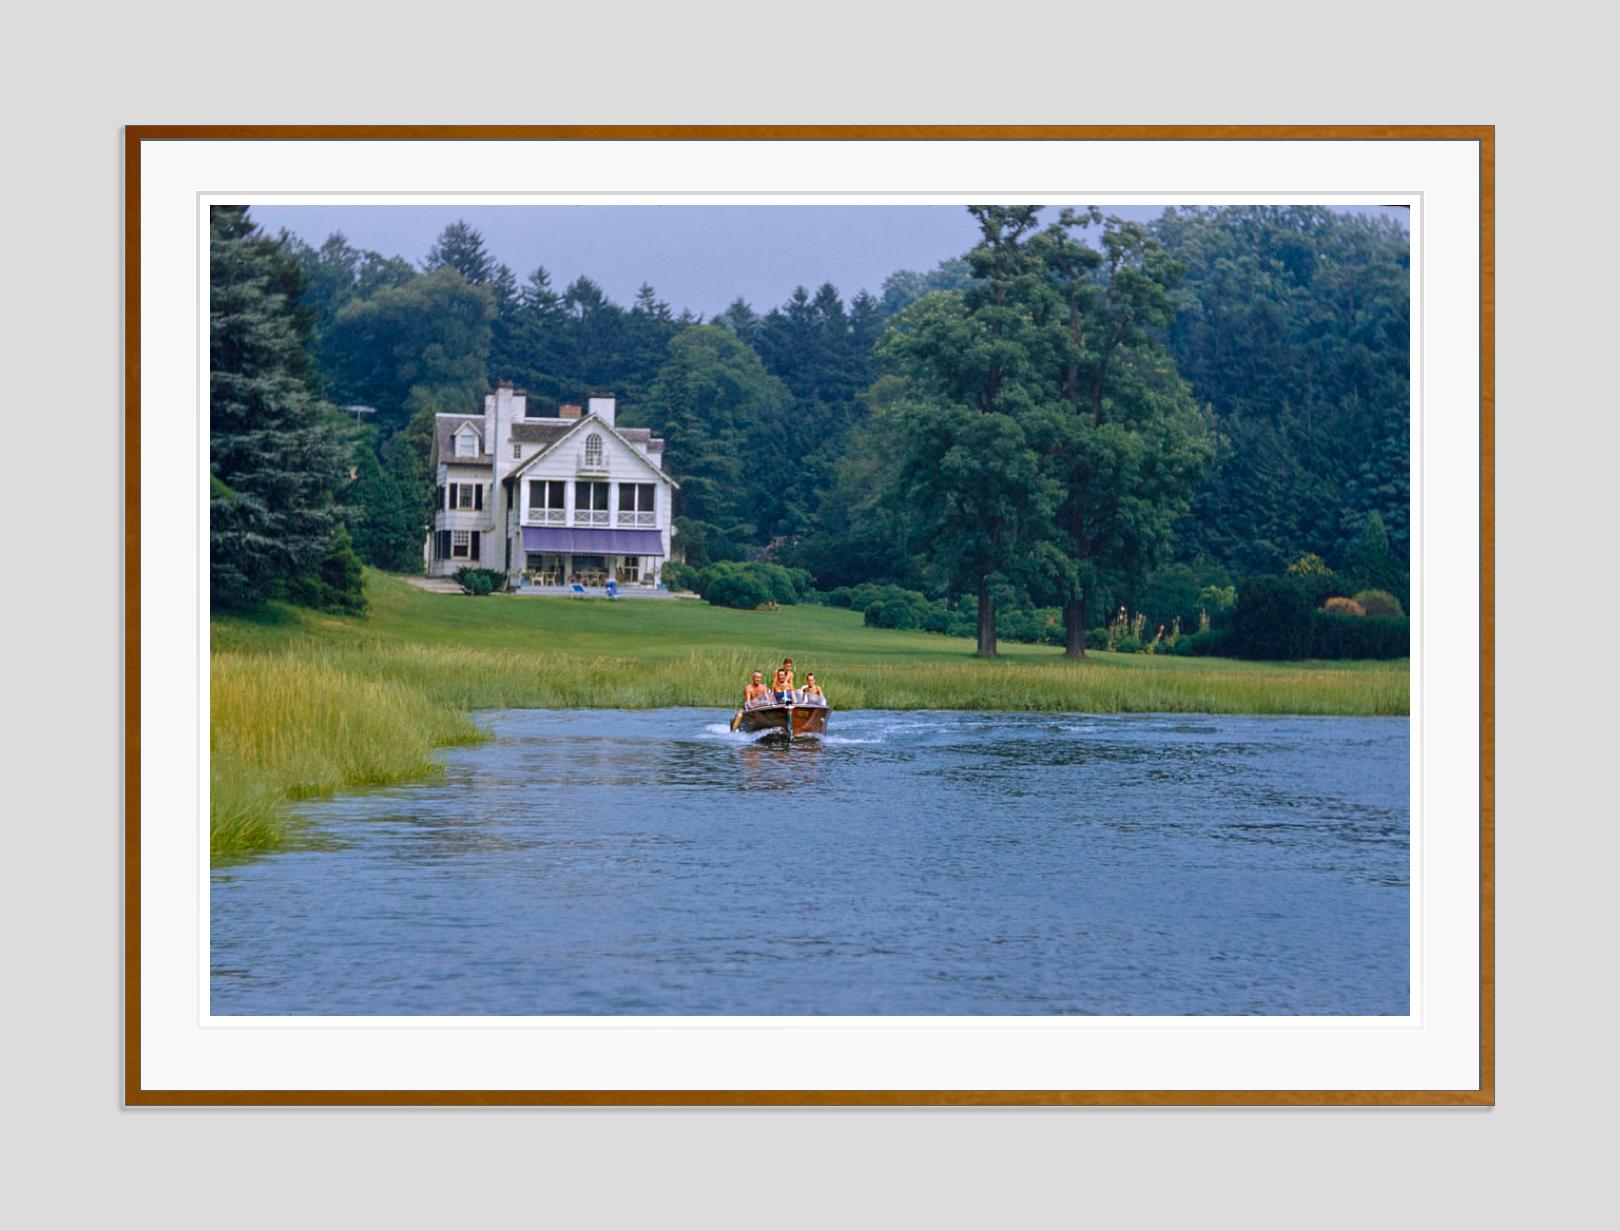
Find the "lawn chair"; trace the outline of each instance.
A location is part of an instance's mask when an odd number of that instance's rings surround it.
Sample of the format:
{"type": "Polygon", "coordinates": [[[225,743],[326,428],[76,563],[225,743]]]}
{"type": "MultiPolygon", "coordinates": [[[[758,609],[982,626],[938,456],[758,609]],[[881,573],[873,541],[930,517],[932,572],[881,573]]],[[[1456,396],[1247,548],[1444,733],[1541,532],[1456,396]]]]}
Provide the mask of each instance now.
{"type": "Polygon", "coordinates": [[[586,593],[585,587],[580,582],[574,582],[571,586],[571,591],[574,597],[585,597],[586,593]]]}
{"type": "Polygon", "coordinates": [[[610,579],[606,582],[605,589],[607,596],[610,600],[618,598],[618,585],[615,579],[610,579]]]}

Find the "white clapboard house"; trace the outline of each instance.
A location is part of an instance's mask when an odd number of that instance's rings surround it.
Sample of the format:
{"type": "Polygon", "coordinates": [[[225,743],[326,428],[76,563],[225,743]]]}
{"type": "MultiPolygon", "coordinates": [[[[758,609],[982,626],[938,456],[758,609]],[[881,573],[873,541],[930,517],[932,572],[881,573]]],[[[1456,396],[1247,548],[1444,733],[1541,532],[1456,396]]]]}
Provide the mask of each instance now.
{"type": "Polygon", "coordinates": [[[660,468],[664,442],[645,429],[617,427],[615,396],[593,393],[584,406],[562,405],[558,417],[529,416],[526,395],[505,382],[485,398],[484,415],[437,414],[432,463],[437,483],[433,526],[424,550],[428,575],[445,576],[469,566],[500,570],[515,585],[546,587],[604,586],[610,579],[626,590],[655,588],[672,545],[672,496],[678,485],[660,468]]]}

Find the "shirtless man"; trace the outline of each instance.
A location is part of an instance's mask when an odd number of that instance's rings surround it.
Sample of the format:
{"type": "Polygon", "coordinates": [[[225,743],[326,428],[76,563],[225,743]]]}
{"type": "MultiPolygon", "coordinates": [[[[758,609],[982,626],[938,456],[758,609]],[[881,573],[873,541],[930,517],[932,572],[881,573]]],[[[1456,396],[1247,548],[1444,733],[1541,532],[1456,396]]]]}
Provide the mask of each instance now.
{"type": "Polygon", "coordinates": [[[745,687],[744,702],[744,709],[750,708],[768,702],[770,698],[770,691],[763,682],[762,672],[756,671],[752,673],[751,682],[745,687]]]}

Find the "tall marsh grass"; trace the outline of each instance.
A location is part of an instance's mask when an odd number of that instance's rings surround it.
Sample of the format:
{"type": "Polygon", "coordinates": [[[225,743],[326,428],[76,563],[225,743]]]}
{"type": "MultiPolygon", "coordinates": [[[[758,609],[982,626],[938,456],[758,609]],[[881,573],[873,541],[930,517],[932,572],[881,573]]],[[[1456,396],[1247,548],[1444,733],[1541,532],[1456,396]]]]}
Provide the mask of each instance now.
{"type": "Polygon", "coordinates": [[[478,741],[482,733],[467,716],[406,683],[344,669],[317,651],[306,655],[295,650],[268,655],[216,654],[211,661],[210,826],[212,854],[219,858],[279,844],[287,837],[280,805],[283,800],[331,795],[341,789],[397,782],[438,773],[435,748],[478,741]]]}

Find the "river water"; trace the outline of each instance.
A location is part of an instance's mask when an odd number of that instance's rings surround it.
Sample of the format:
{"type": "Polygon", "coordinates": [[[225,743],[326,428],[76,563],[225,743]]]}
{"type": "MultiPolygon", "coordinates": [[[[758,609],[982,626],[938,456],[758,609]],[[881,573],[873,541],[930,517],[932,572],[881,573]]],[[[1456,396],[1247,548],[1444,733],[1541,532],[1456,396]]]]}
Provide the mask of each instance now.
{"type": "Polygon", "coordinates": [[[498,711],[477,715],[497,737],[483,746],[446,751],[444,779],[304,806],[310,845],[213,871],[211,910],[212,1011],[216,1014],[585,1015],[1406,1014],[1408,1002],[1408,725],[1405,719],[1045,715],[859,711],[834,713],[828,738],[781,747],[730,734],[715,711],[498,711]]]}

